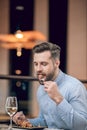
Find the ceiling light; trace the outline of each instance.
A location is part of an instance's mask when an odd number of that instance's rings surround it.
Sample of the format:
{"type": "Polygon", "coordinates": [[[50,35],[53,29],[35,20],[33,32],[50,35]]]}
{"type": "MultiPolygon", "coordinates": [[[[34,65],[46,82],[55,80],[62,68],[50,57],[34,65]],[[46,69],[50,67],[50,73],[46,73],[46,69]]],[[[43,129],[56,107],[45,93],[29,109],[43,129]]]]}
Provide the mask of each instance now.
{"type": "Polygon", "coordinates": [[[15,34],[15,37],[19,39],[23,38],[23,35],[21,30],[17,30],[15,34]]]}
{"type": "Polygon", "coordinates": [[[17,56],[21,56],[22,54],[22,48],[27,49],[32,49],[37,43],[37,41],[46,41],[47,40],[46,36],[42,33],[38,31],[33,30],[31,31],[23,31],[19,30],[14,34],[0,34],[0,47],[6,48],[9,49],[16,49],[17,51],[17,56]]]}
{"type": "Polygon", "coordinates": [[[16,10],[20,10],[20,11],[24,10],[24,6],[16,6],[16,10]]]}

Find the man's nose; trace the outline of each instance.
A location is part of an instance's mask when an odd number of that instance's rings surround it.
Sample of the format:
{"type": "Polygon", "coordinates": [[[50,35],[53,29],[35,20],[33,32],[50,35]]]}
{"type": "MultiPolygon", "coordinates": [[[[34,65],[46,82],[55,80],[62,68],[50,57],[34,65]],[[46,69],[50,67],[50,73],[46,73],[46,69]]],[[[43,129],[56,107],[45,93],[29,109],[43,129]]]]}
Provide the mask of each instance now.
{"type": "Polygon", "coordinates": [[[41,71],[42,70],[42,66],[40,65],[37,66],[37,71],[41,71]]]}

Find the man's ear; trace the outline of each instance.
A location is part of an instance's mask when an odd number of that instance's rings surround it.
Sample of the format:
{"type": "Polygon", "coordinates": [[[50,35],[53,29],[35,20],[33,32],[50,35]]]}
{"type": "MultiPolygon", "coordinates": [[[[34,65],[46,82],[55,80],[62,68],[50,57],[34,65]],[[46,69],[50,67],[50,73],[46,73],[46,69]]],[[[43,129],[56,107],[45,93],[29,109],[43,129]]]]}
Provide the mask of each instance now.
{"type": "Polygon", "coordinates": [[[58,59],[56,59],[56,66],[59,67],[60,65],[60,60],[58,59]]]}

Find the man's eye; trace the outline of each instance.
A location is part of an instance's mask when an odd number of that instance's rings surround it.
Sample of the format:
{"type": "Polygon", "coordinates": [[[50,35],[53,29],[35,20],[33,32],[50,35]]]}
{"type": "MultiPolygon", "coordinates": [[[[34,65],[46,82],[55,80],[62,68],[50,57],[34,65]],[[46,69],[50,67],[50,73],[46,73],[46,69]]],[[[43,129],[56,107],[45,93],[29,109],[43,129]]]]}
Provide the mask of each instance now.
{"type": "Polygon", "coordinates": [[[37,66],[39,64],[35,63],[34,62],[34,66],[37,66]]]}
{"type": "Polygon", "coordinates": [[[46,66],[48,64],[46,63],[42,63],[43,66],[46,66]]]}

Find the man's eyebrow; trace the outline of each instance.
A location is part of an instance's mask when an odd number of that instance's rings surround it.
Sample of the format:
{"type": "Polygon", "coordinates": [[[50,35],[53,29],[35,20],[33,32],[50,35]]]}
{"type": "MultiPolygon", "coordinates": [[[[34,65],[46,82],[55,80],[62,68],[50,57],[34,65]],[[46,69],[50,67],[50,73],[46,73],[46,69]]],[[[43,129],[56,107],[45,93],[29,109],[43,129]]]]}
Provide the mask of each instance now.
{"type": "Polygon", "coordinates": [[[35,61],[33,61],[33,63],[38,63],[35,61]]]}

